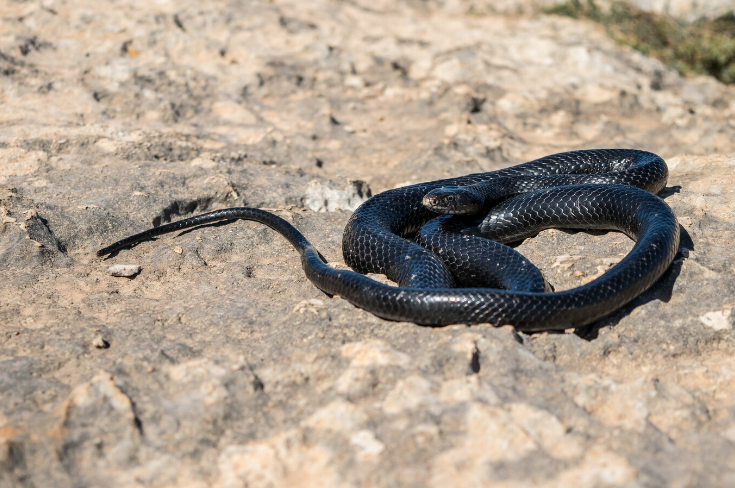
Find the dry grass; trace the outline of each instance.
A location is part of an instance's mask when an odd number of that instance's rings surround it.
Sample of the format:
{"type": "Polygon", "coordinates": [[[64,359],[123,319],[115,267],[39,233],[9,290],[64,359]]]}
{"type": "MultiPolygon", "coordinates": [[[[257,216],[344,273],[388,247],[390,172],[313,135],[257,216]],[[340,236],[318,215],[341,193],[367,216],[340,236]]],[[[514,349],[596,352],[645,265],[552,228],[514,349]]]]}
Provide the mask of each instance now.
{"type": "Polygon", "coordinates": [[[685,75],[707,74],[713,76],[724,83],[735,84],[735,14],[731,12],[713,20],[701,20],[691,23],[678,21],[668,16],[643,11],[623,2],[614,2],[609,9],[603,10],[596,5],[593,0],[567,0],[566,2],[548,9],[547,13],[590,19],[604,25],[610,36],[621,44],[628,45],[645,54],[657,58],[685,75]]]}

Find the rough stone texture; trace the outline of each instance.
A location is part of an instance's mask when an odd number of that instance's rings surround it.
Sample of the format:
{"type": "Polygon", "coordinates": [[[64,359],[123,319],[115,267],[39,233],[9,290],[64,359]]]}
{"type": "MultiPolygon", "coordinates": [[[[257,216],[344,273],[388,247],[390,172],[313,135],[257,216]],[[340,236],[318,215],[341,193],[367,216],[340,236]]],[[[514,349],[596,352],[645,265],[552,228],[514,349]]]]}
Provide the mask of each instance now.
{"type": "Polygon", "coordinates": [[[107,271],[111,276],[120,277],[133,277],[140,273],[142,269],[141,265],[121,264],[117,264],[109,267],[107,271]]]}
{"type": "MultiPolygon", "coordinates": [[[[685,80],[653,60],[614,45],[598,27],[561,18],[485,15],[469,2],[368,1],[76,1],[0,1],[0,486],[348,487],[353,486],[648,487],[735,486],[735,344],[733,336],[735,214],[735,92],[709,79],[685,80]],[[93,251],[130,233],[202,211],[241,204],[273,209],[293,222],[339,266],[342,227],[354,199],[404,183],[498,168],[553,152],[588,147],[636,147],[661,153],[673,168],[665,197],[677,214],[684,230],[680,256],[662,282],[622,311],[577,333],[525,335],[493,326],[429,328],[380,320],[340,299],[326,297],[305,280],[296,255],[278,234],[250,222],[207,226],[141,244],[103,261],[93,251]],[[133,280],[109,277],[108,266],[133,263],[144,268],[133,280]],[[307,201],[312,190],[335,204],[311,210],[307,201]]],[[[559,290],[592,279],[632,247],[621,234],[547,231],[519,246],[559,290]]]]}

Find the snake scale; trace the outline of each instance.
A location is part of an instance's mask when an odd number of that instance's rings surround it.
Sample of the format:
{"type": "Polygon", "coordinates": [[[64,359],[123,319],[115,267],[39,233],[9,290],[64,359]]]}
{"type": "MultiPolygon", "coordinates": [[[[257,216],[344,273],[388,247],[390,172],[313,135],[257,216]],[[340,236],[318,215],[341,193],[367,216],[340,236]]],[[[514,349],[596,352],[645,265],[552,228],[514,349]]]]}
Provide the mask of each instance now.
{"type": "Polygon", "coordinates": [[[285,237],[300,253],[302,266],[309,281],[328,294],[341,296],[355,305],[383,318],[436,326],[458,323],[510,324],[523,331],[563,329],[585,325],[607,315],[634,299],[657,281],[673,261],[679,246],[679,225],[669,206],[656,196],[666,185],[669,172],[663,159],[653,153],[627,149],[578,150],[552,155],[505,169],[400,187],[377,194],[362,204],[349,219],[343,235],[343,254],[346,263],[355,271],[332,268],[304,235],[284,219],[260,209],[243,207],[218,210],[156,227],[117,242],[97,252],[100,257],[154,236],[219,220],[242,219],[264,223],[285,237]],[[621,230],[637,242],[621,261],[592,282],[568,290],[552,292],[538,270],[529,261],[504,243],[518,241],[551,227],[583,229],[621,230]],[[399,285],[392,287],[369,278],[365,273],[382,273],[399,285]]]}

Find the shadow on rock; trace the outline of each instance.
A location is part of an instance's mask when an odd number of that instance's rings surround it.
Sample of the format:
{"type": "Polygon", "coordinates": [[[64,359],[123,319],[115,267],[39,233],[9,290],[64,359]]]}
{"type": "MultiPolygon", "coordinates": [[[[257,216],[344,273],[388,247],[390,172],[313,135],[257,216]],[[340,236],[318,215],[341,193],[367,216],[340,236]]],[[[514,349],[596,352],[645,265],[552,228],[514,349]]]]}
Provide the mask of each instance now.
{"type": "Polygon", "coordinates": [[[659,194],[660,197],[665,200],[666,199],[672,195],[680,193],[682,188],[679,184],[671,187],[665,187],[659,194]]]}
{"type": "Polygon", "coordinates": [[[600,329],[617,325],[623,318],[629,315],[637,308],[655,300],[666,303],[670,301],[672,297],[674,285],[681,271],[683,263],[689,256],[689,252],[694,250],[694,244],[688,232],[680,224],[680,240],[678,252],[669,268],[651,288],[619,310],[591,324],[576,329],[574,333],[581,338],[590,341],[594,340],[598,337],[600,329]]]}

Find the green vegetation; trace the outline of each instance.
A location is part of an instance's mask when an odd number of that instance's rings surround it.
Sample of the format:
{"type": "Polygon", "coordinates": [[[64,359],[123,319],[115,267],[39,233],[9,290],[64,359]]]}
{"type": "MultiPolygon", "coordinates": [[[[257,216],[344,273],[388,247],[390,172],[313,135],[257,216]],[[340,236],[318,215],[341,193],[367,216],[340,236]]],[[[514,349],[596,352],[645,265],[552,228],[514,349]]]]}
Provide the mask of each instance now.
{"type": "Polygon", "coordinates": [[[590,19],[604,25],[611,37],[621,44],[627,45],[647,55],[658,58],[684,75],[701,74],[708,74],[725,83],[735,84],[735,14],[731,12],[713,20],[704,19],[691,23],[678,21],[668,16],[643,11],[623,2],[614,2],[609,9],[603,10],[591,0],[567,0],[566,2],[548,9],[547,13],[590,19]]]}

